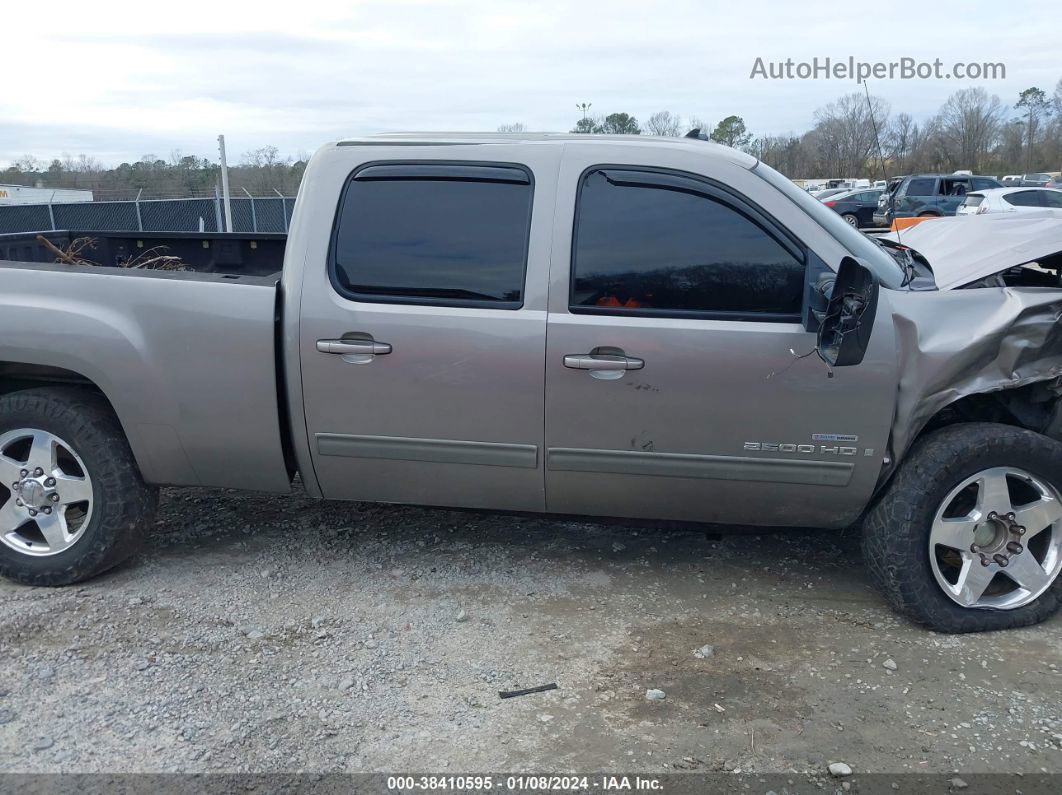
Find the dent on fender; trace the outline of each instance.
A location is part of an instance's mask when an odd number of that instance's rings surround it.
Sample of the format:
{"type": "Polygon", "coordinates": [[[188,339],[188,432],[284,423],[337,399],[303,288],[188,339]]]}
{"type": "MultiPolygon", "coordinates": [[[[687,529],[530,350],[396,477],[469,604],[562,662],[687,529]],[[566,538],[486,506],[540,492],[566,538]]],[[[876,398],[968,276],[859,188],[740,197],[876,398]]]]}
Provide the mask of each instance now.
{"type": "MultiPolygon", "coordinates": [[[[1062,379],[1062,291],[1031,288],[1003,287],[920,293],[891,293],[900,376],[887,465],[899,460],[928,421],[945,407],[965,397],[1062,379]]],[[[1055,383],[1056,394],[1062,394],[1062,383],[1055,383]]]]}

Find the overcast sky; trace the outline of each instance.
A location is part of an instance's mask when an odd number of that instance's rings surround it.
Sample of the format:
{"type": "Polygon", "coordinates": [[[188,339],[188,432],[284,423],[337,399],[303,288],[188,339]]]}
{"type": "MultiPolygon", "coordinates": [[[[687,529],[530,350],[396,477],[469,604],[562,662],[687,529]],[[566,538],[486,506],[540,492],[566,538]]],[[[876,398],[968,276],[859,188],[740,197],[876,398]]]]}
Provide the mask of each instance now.
{"type": "Polygon", "coordinates": [[[169,2],[6,2],[3,7],[0,78],[0,166],[27,153],[46,160],[64,153],[88,153],[111,165],[152,153],[166,158],[173,149],[216,159],[216,134],[226,133],[231,157],[269,143],[294,156],[341,136],[398,130],[493,130],[501,123],[522,122],[533,130],[568,130],[578,117],[576,102],[593,102],[592,113],[626,111],[642,120],[661,109],[714,122],[729,114],[741,115],[753,134],[799,132],[810,126],[815,108],[858,87],[853,81],[821,80],[764,81],[748,79],[756,56],[769,60],[825,58],[893,61],[905,56],[928,60],[1005,62],[1005,81],[871,81],[871,92],[921,119],[931,114],[952,91],[980,84],[1012,106],[1019,91],[1034,84],[1050,92],[1062,75],[1062,15],[1058,0],[933,2],[916,4],[816,2],[577,1],[467,0],[360,2],[169,2]]]}

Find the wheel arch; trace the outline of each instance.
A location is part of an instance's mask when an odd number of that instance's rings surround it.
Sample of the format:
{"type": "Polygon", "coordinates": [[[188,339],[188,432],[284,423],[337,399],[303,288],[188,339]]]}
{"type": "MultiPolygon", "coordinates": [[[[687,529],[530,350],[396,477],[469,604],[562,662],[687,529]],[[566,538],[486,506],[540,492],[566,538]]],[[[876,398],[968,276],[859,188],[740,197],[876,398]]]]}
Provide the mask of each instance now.
{"type": "Polygon", "coordinates": [[[891,482],[913,446],[925,436],[941,428],[962,423],[986,422],[1017,427],[1036,432],[1062,442],[1062,396],[1047,382],[1039,382],[1015,388],[965,395],[940,408],[910,437],[911,441],[905,450],[897,452],[897,460],[877,485],[874,496],[865,512],[871,510],[891,482]]]}
{"type": "Polygon", "coordinates": [[[81,370],[52,364],[42,364],[0,359],[0,396],[41,387],[64,387],[77,388],[92,392],[104,400],[121,427],[143,477],[150,482],[158,482],[159,469],[150,452],[150,442],[135,432],[129,421],[112,398],[113,388],[97,376],[90,376],[81,370]]]}

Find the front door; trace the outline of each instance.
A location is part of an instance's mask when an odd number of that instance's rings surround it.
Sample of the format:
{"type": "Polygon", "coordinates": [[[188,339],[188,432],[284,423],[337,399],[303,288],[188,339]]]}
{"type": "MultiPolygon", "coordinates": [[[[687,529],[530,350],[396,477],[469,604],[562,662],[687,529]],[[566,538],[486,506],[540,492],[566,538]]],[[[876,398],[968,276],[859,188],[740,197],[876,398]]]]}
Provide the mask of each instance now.
{"type": "Polygon", "coordinates": [[[891,332],[880,323],[864,363],[833,372],[812,353],[817,339],[801,325],[807,296],[806,272],[816,253],[763,209],[782,196],[764,180],[735,165],[713,175],[713,160],[705,160],[703,174],[602,163],[586,152],[568,152],[563,160],[559,194],[578,196],[567,220],[559,208],[551,279],[546,360],[547,506],[553,512],[669,519],[788,525],[839,525],[851,520],[868,498],[880,471],[892,413],[895,362],[891,332]]]}
{"type": "Polygon", "coordinates": [[[307,427],[314,470],[326,498],[539,511],[544,508],[541,462],[546,288],[557,155],[529,147],[520,164],[461,161],[394,161],[369,163],[355,171],[345,184],[326,272],[307,272],[301,311],[300,350],[307,427]]]}

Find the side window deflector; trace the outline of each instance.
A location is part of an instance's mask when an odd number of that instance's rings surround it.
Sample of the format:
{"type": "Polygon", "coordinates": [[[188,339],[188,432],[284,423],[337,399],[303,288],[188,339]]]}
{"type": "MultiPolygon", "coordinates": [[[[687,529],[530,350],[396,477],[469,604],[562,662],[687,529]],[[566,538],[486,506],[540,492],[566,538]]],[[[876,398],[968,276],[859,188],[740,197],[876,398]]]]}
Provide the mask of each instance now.
{"type": "Polygon", "coordinates": [[[514,184],[530,184],[530,179],[527,173],[521,169],[498,166],[467,165],[456,163],[452,164],[385,164],[366,167],[357,172],[354,181],[395,180],[433,180],[487,182],[498,182],[514,184]]]}

